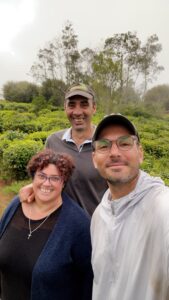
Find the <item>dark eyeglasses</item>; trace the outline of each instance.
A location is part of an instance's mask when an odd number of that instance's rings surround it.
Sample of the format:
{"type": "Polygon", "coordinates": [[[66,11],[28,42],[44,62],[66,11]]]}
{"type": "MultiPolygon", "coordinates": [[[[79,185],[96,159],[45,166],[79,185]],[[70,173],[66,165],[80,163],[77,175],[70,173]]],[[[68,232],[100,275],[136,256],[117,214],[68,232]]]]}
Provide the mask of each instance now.
{"type": "Polygon", "coordinates": [[[102,153],[107,153],[111,150],[113,142],[114,143],[115,143],[118,149],[122,151],[127,151],[131,149],[133,147],[134,143],[134,142],[138,142],[138,138],[135,136],[130,135],[128,136],[122,136],[116,139],[117,140],[101,139],[93,142],[93,147],[95,151],[102,153]]]}
{"type": "Polygon", "coordinates": [[[54,184],[61,181],[62,179],[62,177],[58,175],[48,176],[42,173],[37,173],[39,174],[36,174],[37,179],[42,182],[45,182],[47,179],[52,185],[52,183],[54,184]]]}

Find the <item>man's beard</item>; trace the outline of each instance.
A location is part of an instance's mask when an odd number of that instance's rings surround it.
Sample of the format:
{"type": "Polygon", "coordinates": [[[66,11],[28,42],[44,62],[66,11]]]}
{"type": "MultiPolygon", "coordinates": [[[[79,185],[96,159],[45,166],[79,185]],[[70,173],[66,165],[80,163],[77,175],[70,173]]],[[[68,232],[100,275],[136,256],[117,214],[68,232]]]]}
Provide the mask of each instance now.
{"type": "Polygon", "coordinates": [[[137,177],[139,173],[139,170],[136,174],[130,175],[130,173],[127,177],[123,178],[122,177],[120,178],[112,178],[111,176],[106,179],[109,184],[113,186],[119,186],[132,182],[136,177],[137,179],[137,177]]]}

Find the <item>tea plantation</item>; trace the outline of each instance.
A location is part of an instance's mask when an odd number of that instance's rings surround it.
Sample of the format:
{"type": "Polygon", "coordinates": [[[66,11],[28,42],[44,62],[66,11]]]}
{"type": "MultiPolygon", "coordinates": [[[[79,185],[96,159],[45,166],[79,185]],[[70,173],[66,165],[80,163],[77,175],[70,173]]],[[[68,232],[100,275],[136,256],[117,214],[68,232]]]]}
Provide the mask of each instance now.
{"type": "MultiPolygon", "coordinates": [[[[8,185],[16,186],[15,193],[17,193],[19,188],[23,183],[22,180],[27,180],[26,165],[32,155],[43,148],[46,139],[49,134],[65,127],[69,127],[69,123],[65,116],[64,111],[55,107],[51,107],[47,109],[36,111],[32,104],[18,103],[14,103],[1,100],[0,103],[0,179],[5,181],[7,186],[8,185]]],[[[166,184],[169,185],[169,115],[166,115],[155,117],[149,113],[134,112],[126,115],[133,121],[137,128],[140,134],[141,140],[144,150],[144,162],[142,165],[142,169],[153,175],[162,177],[166,184]]],[[[99,112],[93,117],[93,123],[97,125],[97,124],[104,114],[99,112]]]]}

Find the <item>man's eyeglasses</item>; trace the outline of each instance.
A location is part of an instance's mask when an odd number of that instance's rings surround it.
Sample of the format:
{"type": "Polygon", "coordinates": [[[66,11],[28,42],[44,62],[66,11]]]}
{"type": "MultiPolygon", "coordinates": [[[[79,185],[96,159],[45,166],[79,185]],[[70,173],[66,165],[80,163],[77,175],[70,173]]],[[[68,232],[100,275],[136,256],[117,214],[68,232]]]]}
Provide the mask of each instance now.
{"type": "Polygon", "coordinates": [[[47,180],[52,184],[52,183],[54,184],[60,182],[62,179],[62,177],[58,175],[48,176],[42,173],[37,173],[39,174],[36,174],[37,179],[43,183],[44,182],[47,180]]]}
{"type": "Polygon", "coordinates": [[[128,136],[122,136],[116,139],[117,140],[101,139],[93,142],[93,144],[94,150],[100,153],[107,153],[111,150],[113,142],[114,143],[115,143],[118,149],[122,151],[127,151],[131,149],[133,147],[134,143],[134,142],[138,142],[138,138],[135,136],[130,135],[128,136]]]}

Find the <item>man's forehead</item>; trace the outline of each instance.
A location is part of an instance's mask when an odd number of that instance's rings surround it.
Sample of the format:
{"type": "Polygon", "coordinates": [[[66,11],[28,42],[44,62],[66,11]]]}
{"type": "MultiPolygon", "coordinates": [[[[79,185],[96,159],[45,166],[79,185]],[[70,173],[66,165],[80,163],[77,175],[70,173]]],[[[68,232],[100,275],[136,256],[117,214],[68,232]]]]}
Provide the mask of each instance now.
{"type": "Polygon", "coordinates": [[[79,101],[80,102],[88,102],[88,103],[92,101],[92,100],[82,96],[77,96],[79,95],[75,96],[74,96],[70,98],[66,99],[66,101],[67,103],[79,101]]]}
{"type": "Polygon", "coordinates": [[[130,128],[128,128],[122,124],[109,124],[103,128],[102,129],[98,136],[98,138],[100,138],[106,136],[107,134],[110,135],[120,136],[126,134],[134,134],[128,129],[130,128]]]}

